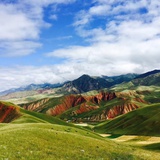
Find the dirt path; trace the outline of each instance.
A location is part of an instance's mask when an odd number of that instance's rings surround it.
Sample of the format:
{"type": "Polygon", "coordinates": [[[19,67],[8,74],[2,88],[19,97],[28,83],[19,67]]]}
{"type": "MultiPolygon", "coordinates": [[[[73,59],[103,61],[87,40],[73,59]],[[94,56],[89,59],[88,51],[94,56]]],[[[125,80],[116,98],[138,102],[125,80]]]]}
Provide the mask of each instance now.
{"type": "Polygon", "coordinates": [[[144,144],[144,145],[156,143],[160,143],[160,137],[150,137],[149,139],[145,141],[140,141],[136,143],[140,144],[144,144]]]}
{"type": "MultiPolygon", "coordinates": [[[[139,136],[135,135],[136,136],[132,135],[123,135],[117,138],[111,139],[118,142],[128,142],[126,143],[130,142],[128,143],[138,144],[145,145],[149,144],[160,143],[160,137],[143,136],[139,136]]],[[[104,137],[110,136],[107,134],[99,134],[104,137]]]]}
{"type": "Polygon", "coordinates": [[[89,125],[86,123],[77,123],[79,124],[74,124],[78,126],[83,126],[84,127],[89,125]]]}
{"type": "Polygon", "coordinates": [[[100,136],[105,137],[109,137],[111,135],[109,134],[99,134],[100,136]]]}

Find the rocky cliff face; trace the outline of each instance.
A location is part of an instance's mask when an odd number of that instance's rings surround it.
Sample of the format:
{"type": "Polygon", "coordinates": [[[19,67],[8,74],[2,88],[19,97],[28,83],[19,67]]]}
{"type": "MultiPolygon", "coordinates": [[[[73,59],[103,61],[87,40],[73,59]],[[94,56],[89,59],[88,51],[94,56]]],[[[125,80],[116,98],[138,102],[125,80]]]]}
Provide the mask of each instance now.
{"type": "Polygon", "coordinates": [[[73,112],[72,113],[76,115],[77,114],[81,114],[99,108],[99,105],[101,101],[108,101],[113,99],[116,98],[116,94],[114,93],[110,93],[102,92],[97,95],[93,96],[89,96],[75,95],[70,95],[65,97],[61,104],[58,105],[54,107],[49,109],[47,112],[47,114],[55,116],[59,115],[71,108],[75,107],[79,105],[79,108],[77,109],[73,112]],[[88,102],[91,102],[91,104],[86,103],[88,102]]]}
{"type": "Polygon", "coordinates": [[[95,78],[91,77],[88,75],[83,75],[77,79],[70,82],[65,83],[63,87],[64,90],[70,93],[82,93],[87,92],[93,90],[97,90],[109,87],[113,84],[103,78],[99,77],[95,78]]]}
{"type": "Polygon", "coordinates": [[[19,117],[20,115],[18,108],[16,108],[16,107],[11,105],[7,105],[3,103],[0,102],[0,123],[8,123],[19,117]]]}
{"type": "Polygon", "coordinates": [[[43,107],[43,103],[44,104],[50,99],[47,98],[45,99],[43,99],[39,101],[33,103],[21,105],[24,109],[32,111],[34,111],[41,107],[42,105],[43,107]]]}
{"type": "Polygon", "coordinates": [[[84,103],[82,104],[81,104],[79,108],[73,112],[72,111],[72,115],[82,114],[86,112],[88,112],[92,110],[95,110],[99,108],[99,106],[89,105],[85,103],[84,103]]]}
{"type": "Polygon", "coordinates": [[[24,105],[23,107],[28,110],[37,111],[42,112],[40,111],[46,107],[46,108],[45,112],[50,115],[55,116],[60,116],[60,118],[65,119],[71,119],[76,121],[80,119],[83,119],[91,121],[100,121],[110,119],[112,119],[122,114],[124,114],[136,109],[139,108],[141,103],[147,103],[142,98],[138,96],[136,92],[117,92],[119,93],[111,92],[101,92],[98,94],[93,96],[75,95],[67,95],[69,96],[61,97],[55,104],[55,99],[51,99],[53,100],[51,102],[50,99],[44,99],[40,101],[33,103],[24,105]],[[110,103],[111,99],[112,101],[110,105],[110,103]],[[50,107],[48,107],[48,102],[50,107]]]}
{"type": "Polygon", "coordinates": [[[101,101],[108,101],[113,99],[117,97],[115,93],[116,92],[110,93],[104,92],[100,92],[99,94],[95,96],[91,96],[91,97],[90,101],[94,103],[100,104],[101,101]]]}
{"type": "Polygon", "coordinates": [[[78,96],[74,95],[71,95],[67,96],[63,99],[61,104],[57,105],[53,108],[50,108],[47,112],[47,114],[55,116],[60,114],[71,108],[76,106],[86,101],[83,96],[79,95],[78,96]]]}
{"type": "Polygon", "coordinates": [[[107,114],[107,119],[112,119],[120,115],[125,114],[129,112],[139,108],[139,106],[138,106],[133,103],[129,103],[127,104],[119,105],[115,106],[108,111],[107,114]]]}
{"type": "Polygon", "coordinates": [[[108,110],[107,108],[104,110],[99,114],[94,115],[87,118],[91,121],[100,121],[105,120],[112,119],[120,115],[125,114],[129,112],[139,108],[140,107],[136,105],[131,103],[127,103],[129,104],[126,104],[114,106],[110,109],[108,110]]]}

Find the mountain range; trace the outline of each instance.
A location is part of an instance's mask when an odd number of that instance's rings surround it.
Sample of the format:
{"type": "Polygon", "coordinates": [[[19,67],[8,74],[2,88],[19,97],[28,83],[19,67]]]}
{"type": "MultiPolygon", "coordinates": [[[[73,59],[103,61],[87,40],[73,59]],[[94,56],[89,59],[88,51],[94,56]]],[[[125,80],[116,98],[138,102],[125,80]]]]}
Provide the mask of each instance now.
{"type": "Polygon", "coordinates": [[[28,159],[53,159],[84,159],[108,159],[141,160],[159,160],[160,136],[160,86],[160,70],[155,70],[141,75],[132,74],[110,77],[105,76],[99,77],[92,77],[88,75],[83,75],[77,79],[60,84],[53,85],[49,84],[36,85],[34,84],[11,91],[6,95],[0,97],[7,99],[4,101],[0,101],[0,128],[1,144],[0,157],[12,159],[20,159],[24,157],[28,159]],[[13,104],[14,101],[19,102],[18,105],[13,104]],[[66,148],[66,143],[69,144],[66,148]]]}
{"type": "MultiPolygon", "coordinates": [[[[0,129],[1,143],[0,158],[4,159],[3,157],[10,159],[29,159],[27,160],[36,159],[68,159],[70,160],[75,159],[79,160],[84,159],[102,159],[111,160],[116,159],[131,160],[135,159],[136,160],[159,160],[159,144],[155,143],[148,145],[137,146],[136,144],[124,144],[120,142],[115,142],[107,138],[104,138],[97,133],[98,126],[93,128],[92,130],[65,122],[57,118],[48,115],[30,111],[24,109],[11,103],[5,102],[0,102],[0,129]]],[[[138,136],[142,139],[148,137],[138,136]]],[[[154,125],[151,126],[153,129],[154,125]]],[[[136,136],[136,141],[138,141],[136,136]]]]}
{"type": "Polygon", "coordinates": [[[24,87],[10,89],[2,92],[0,92],[0,96],[2,96],[13,93],[18,92],[37,90],[44,90],[57,88],[62,87],[63,90],[67,92],[74,93],[81,93],[93,90],[98,90],[104,88],[108,88],[116,84],[119,84],[123,82],[128,82],[138,76],[138,74],[129,74],[117,76],[107,77],[109,76],[93,77],[90,76],[85,74],[80,77],[72,81],[68,81],[61,84],[60,83],[54,84],[47,83],[41,84],[31,84],[27,86],[22,86],[24,87]]]}
{"type": "MultiPolygon", "coordinates": [[[[133,87],[142,85],[147,86],[154,85],[159,86],[160,84],[160,70],[154,70],[140,75],[138,74],[129,74],[117,76],[107,77],[109,76],[93,77],[92,77],[88,75],[83,75],[75,80],[66,82],[62,84],[51,84],[47,83],[41,84],[33,84],[15,89],[11,89],[6,91],[0,92],[0,99],[2,100],[15,99],[24,99],[26,98],[31,100],[35,100],[37,99],[33,96],[35,95],[38,97],[44,98],[49,96],[60,96],[70,94],[79,94],[84,93],[90,91],[96,91],[104,89],[110,90],[111,89],[118,85],[118,86],[121,85],[121,89],[129,86],[133,88],[133,87]]],[[[14,101],[16,103],[20,103],[15,101],[14,101]]]]}

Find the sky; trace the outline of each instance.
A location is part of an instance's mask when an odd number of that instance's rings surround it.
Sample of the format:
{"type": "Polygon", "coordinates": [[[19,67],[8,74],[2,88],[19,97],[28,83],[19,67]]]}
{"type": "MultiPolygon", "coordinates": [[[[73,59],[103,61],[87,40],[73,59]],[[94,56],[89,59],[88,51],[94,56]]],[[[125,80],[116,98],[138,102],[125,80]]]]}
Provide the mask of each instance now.
{"type": "Polygon", "coordinates": [[[62,83],[68,80],[72,80],[84,74],[88,74],[92,76],[99,76],[104,75],[111,76],[129,73],[143,73],[155,69],[159,69],[160,51],[160,4],[158,0],[0,0],[0,91],[27,85],[33,83],[38,84],[47,83],[62,83]]]}

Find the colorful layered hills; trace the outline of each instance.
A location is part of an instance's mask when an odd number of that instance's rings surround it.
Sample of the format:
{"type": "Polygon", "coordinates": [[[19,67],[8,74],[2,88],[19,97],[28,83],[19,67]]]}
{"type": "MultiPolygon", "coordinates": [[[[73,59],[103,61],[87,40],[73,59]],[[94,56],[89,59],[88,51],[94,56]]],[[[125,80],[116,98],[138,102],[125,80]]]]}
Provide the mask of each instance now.
{"type": "Polygon", "coordinates": [[[2,92],[0,92],[0,99],[3,100],[9,100],[17,104],[30,102],[36,100],[48,97],[59,97],[64,95],[73,94],[82,94],[91,91],[97,91],[105,89],[108,90],[118,91],[122,91],[126,89],[130,89],[132,90],[139,86],[151,86],[151,85],[155,86],[159,86],[160,78],[160,70],[155,70],[143,74],[137,75],[139,74],[130,74],[115,76],[110,77],[106,76],[96,77],[92,77],[88,75],[83,75],[75,80],[66,82],[62,84],[50,84],[46,83],[42,84],[32,84],[27,86],[14,89],[12,89],[2,92]]]}
{"type": "Polygon", "coordinates": [[[141,75],[131,74],[121,76],[109,77],[105,76],[99,77],[91,77],[87,75],[84,75],[73,81],[67,82],[61,86],[57,86],[53,89],[48,83],[45,88],[42,88],[46,85],[33,85],[26,90],[21,91],[17,89],[17,91],[8,93],[1,98],[11,102],[0,101],[0,135],[1,139],[0,150],[0,159],[78,159],[100,159],[113,160],[111,159],[136,160],[159,160],[160,155],[159,150],[160,144],[158,140],[160,136],[160,70],[155,70],[141,75]],[[100,136],[119,137],[130,136],[126,138],[135,137],[131,140],[127,140],[125,143],[120,141],[116,142],[100,136]],[[85,124],[86,128],[77,126],[77,125],[85,124]],[[15,99],[19,106],[12,103],[15,99]],[[148,139],[155,139],[152,143],[148,139]],[[147,138],[146,144],[144,143],[147,138]],[[141,143],[143,138],[143,144],[141,143]]]}
{"type": "Polygon", "coordinates": [[[142,97],[142,95],[136,92],[129,92],[125,93],[119,92],[107,92],[101,91],[99,94],[87,96],[88,95],[69,95],[58,98],[43,99],[35,102],[25,104],[21,104],[21,107],[28,110],[45,113],[49,115],[55,116],[60,118],[62,119],[76,121],[101,121],[109,119],[112,119],[119,115],[124,114],[141,107],[147,105],[148,101],[147,103],[142,97]]]}
{"type": "Polygon", "coordinates": [[[25,159],[29,160],[36,159],[34,160],[51,159],[61,159],[63,160],[68,159],[70,160],[75,159],[79,160],[86,159],[103,159],[110,160],[114,159],[133,160],[133,159],[138,160],[152,160],[154,157],[154,160],[158,160],[160,154],[155,153],[153,157],[152,153],[154,153],[141,148],[136,148],[133,146],[129,146],[117,143],[105,138],[100,136],[94,132],[62,121],[54,117],[39,113],[25,110],[9,103],[1,105],[5,111],[3,113],[1,109],[1,116],[6,115],[7,111],[4,109],[12,107],[15,109],[19,108],[18,113],[21,115],[12,119],[10,123],[0,123],[0,133],[1,141],[0,148],[1,146],[0,155],[0,159],[25,159]]]}
{"type": "MultiPolygon", "coordinates": [[[[27,87],[30,88],[34,88],[32,91],[27,89],[27,93],[32,92],[33,95],[27,97],[25,103],[21,102],[20,106],[27,110],[43,113],[63,119],[73,121],[102,121],[115,118],[120,115],[125,114],[131,111],[145,106],[152,103],[160,102],[159,94],[160,92],[159,84],[160,82],[160,70],[154,70],[140,75],[132,74],[110,77],[105,76],[101,77],[91,77],[87,75],[84,75],[77,79],[66,83],[55,91],[56,90],[49,89],[50,84],[44,85],[38,85],[42,88],[39,90],[37,85],[31,85],[34,87],[27,87]],[[46,92],[44,99],[42,95],[46,92]],[[45,86],[46,90],[41,90],[45,86]],[[34,101],[35,96],[38,100],[34,101]],[[27,103],[26,104],[27,100],[32,102],[27,103]],[[122,82],[122,79],[124,83],[116,84],[122,82]],[[69,94],[71,93],[78,93],[76,94],[69,94]]],[[[15,94],[15,97],[19,96],[18,100],[24,99],[18,95],[25,94],[24,90],[23,92],[19,92],[11,93],[2,97],[8,97],[12,95],[10,100],[12,101],[15,94]]]]}
{"type": "Polygon", "coordinates": [[[20,118],[20,115],[19,108],[17,107],[13,104],[12,103],[0,102],[0,123],[8,123],[18,118],[19,116],[20,118]]]}

